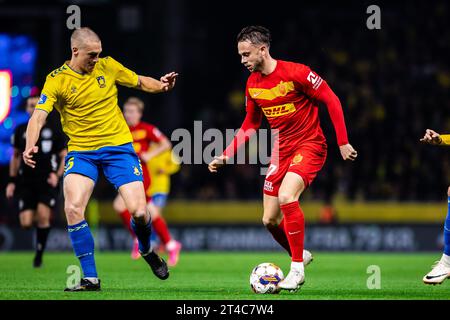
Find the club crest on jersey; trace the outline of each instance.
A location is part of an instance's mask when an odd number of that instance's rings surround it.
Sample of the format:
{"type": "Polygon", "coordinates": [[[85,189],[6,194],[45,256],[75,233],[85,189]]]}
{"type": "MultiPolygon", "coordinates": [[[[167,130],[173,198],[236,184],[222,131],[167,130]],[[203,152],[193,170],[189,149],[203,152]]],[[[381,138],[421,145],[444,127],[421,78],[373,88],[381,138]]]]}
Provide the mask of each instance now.
{"type": "Polygon", "coordinates": [[[292,165],[298,164],[299,163],[303,160],[303,156],[301,154],[297,154],[297,156],[296,154],[292,161],[292,165]]]}
{"type": "Polygon", "coordinates": [[[98,83],[99,87],[102,88],[106,87],[106,81],[104,77],[105,76],[100,76],[96,78],[98,83]]]}
{"type": "Polygon", "coordinates": [[[285,96],[287,93],[287,86],[285,82],[281,81],[278,86],[278,89],[281,96],[285,96]]]}

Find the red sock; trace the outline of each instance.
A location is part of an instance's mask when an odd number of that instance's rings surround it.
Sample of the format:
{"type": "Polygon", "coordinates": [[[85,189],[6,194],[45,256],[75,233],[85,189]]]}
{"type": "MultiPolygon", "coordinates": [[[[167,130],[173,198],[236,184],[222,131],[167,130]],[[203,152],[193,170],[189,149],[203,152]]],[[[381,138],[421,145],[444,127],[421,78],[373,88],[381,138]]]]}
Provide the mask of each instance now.
{"type": "Polygon", "coordinates": [[[286,235],[284,224],[284,216],[278,226],[269,226],[267,227],[268,231],[272,234],[273,238],[288,252],[290,256],[292,256],[287,236],[286,235]]]}
{"type": "Polygon", "coordinates": [[[159,216],[152,220],[152,225],[157,235],[158,235],[161,240],[161,242],[165,245],[171,240],[171,236],[168,229],[167,225],[164,219],[160,216],[159,216]]]}
{"type": "Polygon", "coordinates": [[[303,262],[304,236],[304,215],[297,201],[286,204],[280,206],[280,207],[285,219],[285,228],[286,234],[292,254],[292,262],[303,262]]]}
{"type": "Polygon", "coordinates": [[[125,210],[121,212],[120,215],[123,225],[127,228],[132,236],[135,237],[134,231],[132,230],[131,223],[131,215],[128,210],[125,210]]]}

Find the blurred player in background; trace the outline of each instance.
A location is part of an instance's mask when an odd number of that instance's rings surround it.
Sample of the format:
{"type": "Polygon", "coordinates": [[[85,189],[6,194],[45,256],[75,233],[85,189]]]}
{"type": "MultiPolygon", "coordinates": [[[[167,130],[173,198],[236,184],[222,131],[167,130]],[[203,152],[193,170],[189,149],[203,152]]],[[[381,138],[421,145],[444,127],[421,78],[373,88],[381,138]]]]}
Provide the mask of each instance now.
{"type": "MultiPolygon", "coordinates": [[[[47,122],[46,121],[43,125],[40,137],[36,143],[38,147],[38,151],[35,156],[38,163],[34,170],[26,165],[21,158],[22,151],[24,152],[26,143],[25,138],[27,123],[17,126],[11,138],[14,150],[10,161],[9,176],[9,183],[7,184],[6,197],[11,200],[14,196],[18,199],[20,224],[23,228],[30,229],[35,222],[36,230],[36,252],[33,261],[33,266],[37,268],[41,267],[44,253],[50,229],[50,223],[52,211],[55,207],[59,193],[59,181],[63,174],[64,170],[64,159],[67,153],[64,138],[61,132],[47,122]]],[[[39,100],[39,96],[31,96],[26,101],[26,111],[31,117],[39,100]]]]}
{"type": "MultiPolygon", "coordinates": [[[[123,107],[123,113],[132,135],[134,149],[141,160],[144,183],[144,188],[146,191],[147,201],[152,220],[152,226],[161,240],[169,254],[168,264],[173,267],[178,259],[181,244],[172,238],[165,221],[161,215],[159,209],[156,205],[152,205],[153,200],[150,195],[150,189],[155,182],[160,183],[158,176],[154,182],[154,177],[150,172],[150,162],[157,157],[171,150],[171,143],[165,135],[161,133],[159,129],[148,123],[141,121],[144,109],[144,103],[141,99],[134,97],[130,97],[125,103],[123,107]]],[[[140,256],[137,247],[137,239],[131,227],[131,217],[120,194],[118,194],[113,203],[114,208],[131,234],[134,239],[134,243],[132,251],[132,258],[136,259],[140,256]]]]}
{"type": "Polygon", "coordinates": [[[246,116],[240,129],[234,139],[221,156],[215,158],[209,165],[209,169],[212,173],[225,164],[250,137],[249,131],[253,133],[260,127],[263,113],[265,115],[272,129],[277,129],[279,133],[272,150],[271,163],[264,182],[263,223],[278,243],[287,250],[292,257],[291,268],[286,278],[278,284],[281,289],[296,291],[305,282],[303,253],[304,245],[304,216],[298,201],[301,194],[312,182],[325,162],[327,151],[327,144],[319,123],[318,110],[318,103],[322,102],[326,105],[335,129],[341,155],[344,160],[356,160],[357,153],[348,141],[343,112],[339,99],[324,80],[306,65],[273,59],[269,52],[271,37],[269,30],[260,26],[250,26],[242,29],[237,38],[238,52],[241,57],[241,62],[251,73],[248,79],[246,89],[246,116]]]}
{"type": "Polygon", "coordinates": [[[158,80],[150,77],[139,75],[125,67],[111,57],[99,58],[102,48],[101,40],[95,32],[88,28],[80,28],[73,32],[71,38],[71,59],[48,75],[39,101],[27,127],[26,138],[26,147],[23,156],[25,163],[32,168],[36,167],[37,162],[34,156],[38,151],[37,142],[42,128],[49,113],[56,108],[60,114],[63,129],[69,138],[68,146],[69,152],[65,161],[64,184],[65,212],[68,224],[68,230],[74,251],[80,262],[84,275],[79,284],[73,287],[67,287],[65,291],[98,291],[100,287],[94,256],[94,239],[85,218],[85,210],[97,180],[100,167],[106,177],[120,193],[132,217],[131,226],[139,241],[139,251],[155,275],[162,280],[167,279],[169,275],[167,264],[154,251],[151,246],[151,217],[148,213],[140,161],[132,146],[133,139],[117,102],[118,85],[139,89],[151,93],[159,93],[171,90],[175,85],[177,74],[173,72],[165,75],[158,80]]]}
{"type": "MultiPolygon", "coordinates": [[[[447,196],[448,194],[448,209],[446,219],[444,225],[444,247],[443,254],[440,260],[436,262],[433,266],[431,271],[423,277],[423,282],[426,284],[440,284],[446,279],[450,277],[450,188],[449,186],[447,196]]],[[[426,143],[433,145],[443,145],[450,146],[450,134],[441,135],[431,129],[427,129],[422,139],[420,139],[421,142],[426,143]]]]}
{"type": "MultiPolygon", "coordinates": [[[[171,176],[180,170],[180,160],[173,154],[171,149],[151,158],[147,165],[151,178],[151,183],[150,187],[147,191],[151,198],[149,211],[157,217],[162,217],[163,211],[167,203],[168,196],[170,191],[171,176]]],[[[157,232],[160,238],[162,244],[161,248],[168,253],[168,262],[169,266],[175,266],[178,262],[182,245],[179,241],[174,240],[169,232],[165,233],[159,233],[157,232]]]]}

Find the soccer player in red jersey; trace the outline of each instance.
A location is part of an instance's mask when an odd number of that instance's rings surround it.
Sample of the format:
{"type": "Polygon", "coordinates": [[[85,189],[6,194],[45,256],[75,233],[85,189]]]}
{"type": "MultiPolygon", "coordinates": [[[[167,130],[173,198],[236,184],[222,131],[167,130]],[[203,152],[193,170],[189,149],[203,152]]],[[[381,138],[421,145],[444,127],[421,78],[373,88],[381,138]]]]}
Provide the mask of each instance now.
{"type": "MultiPolygon", "coordinates": [[[[172,261],[177,261],[181,245],[175,240],[171,236],[164,218],[151,206],[151,199],[149,192],[151,181],[151,177],[146,163],[156,156],[166,151],[171,149],[171,143],[165,135],[156,127],[151,124],[141,121],[144,108],[144,104],[141,99],[134,97],[130,97],[125,103],[123,109],[123,113],[133,138],[133,147],[141,162],[142,171],[148,206],[152,219],[152,226],[161,240],[166,249],[169,254],[169,259],[168,264],[172,266],[176,263],[172,261]],[[155,146],[150,149],[150,144],[155,144],[155,146]]],[[[133,248],[131,255],[133,259],[138,259],[140,256],[137,239],[131,227],[131,216],[126,207],[122,197],[118,194],[113,203],[114,210],[118,212],[124,224],[130,232],[134,240],[133,248]]]]}
{"type": "Polygon", "coordinates": [[[278,284],[281,289],[296,291],[305,281],[303,260],[304,238],[304,215],[298,201],[301,194],[312,182],[325,163],[327,152],[327,144],[319,123],[318,108],[319,102],[325,103],[334,126],[341,155],[344,160],[356,160],[357,153],[348,141],[343,112],[339,99],[324,80],[306,65],[274,59],[269,52],[271,37],[269,30],[260,26],[250,26],[242,29],[237,38],[238,52],[241,57],[241,62],[251,73],[248,79],[246,89],[246,116],[241,127],[233,140],[220,157],[215,157],[208,167],[211,172],[217,172],[218,168],[224,165],[250,137],[260,125],[264,113],[272,129],[278,130],[271,157],[271,164],[267,172],[264,185],[263,214],[263,223],[278,243],[286,249],[292,258],[290,273],[278,284]]]}

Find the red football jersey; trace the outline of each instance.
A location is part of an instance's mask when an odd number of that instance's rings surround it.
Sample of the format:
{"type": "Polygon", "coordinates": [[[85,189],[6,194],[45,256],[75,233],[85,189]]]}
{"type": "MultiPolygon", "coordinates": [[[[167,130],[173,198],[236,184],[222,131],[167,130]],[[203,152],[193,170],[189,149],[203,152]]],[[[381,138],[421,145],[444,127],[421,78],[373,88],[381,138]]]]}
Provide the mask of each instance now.
{"type": "Polygon", "coordinates": [[[159,130],[158,128],[148,123],[144,122],[140,122],[135,126],[129,128],[131,132],[133,139],[133,146],[135,150],[139,157],[140,157],[142,153],[147,152],[150,146],[151,142],[157,143],[161,141],[164,136],[159,130]]]}
{"type": "MultiPolygon", "coordinates": [[[[316,142],[320,144],[326,143],[320,124],[318,112],[318,101],[326,102],[330,116],[335,128],[339,146],[348,143],[346,129],[342,109],[338,99],[322,78],[305,65],[287,61],[277,60],[277,66],[271,74],[264,75],[260,72],[252,72],[248,79],[246,89],[246,107],[247,115],[241,128],[243,130],[258,128],[263,114],[265,115],[272,129],[277,129],[279,134],[275,141],[279,146],[279,151],[283,153],[291,151],[303,142],[316,142]]],[[[229,145],[223,154],[232,156],[240,145],[243,139],[238,140],[235,136],[234,142],[229,145]]],[[[239,132],[237,136],[243,134],[239,132]]]]}

